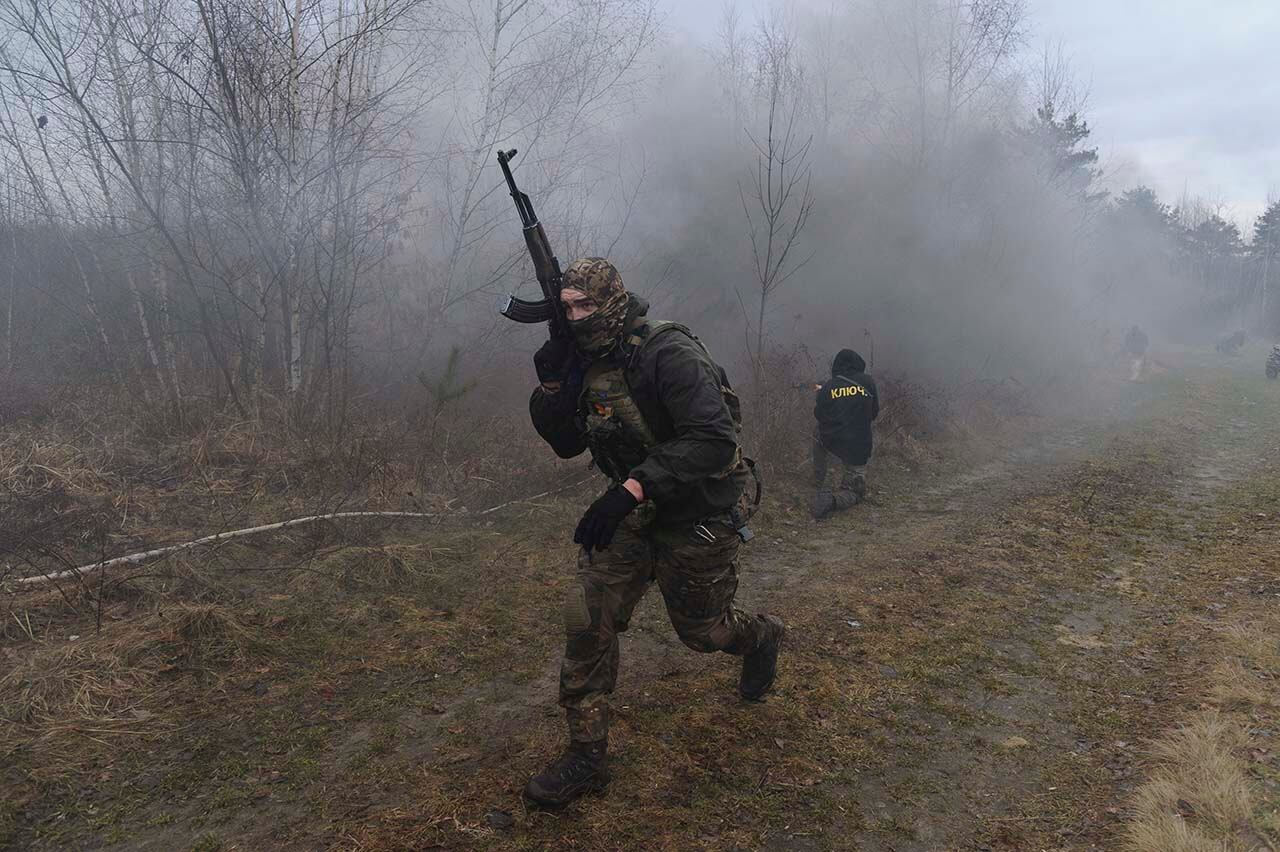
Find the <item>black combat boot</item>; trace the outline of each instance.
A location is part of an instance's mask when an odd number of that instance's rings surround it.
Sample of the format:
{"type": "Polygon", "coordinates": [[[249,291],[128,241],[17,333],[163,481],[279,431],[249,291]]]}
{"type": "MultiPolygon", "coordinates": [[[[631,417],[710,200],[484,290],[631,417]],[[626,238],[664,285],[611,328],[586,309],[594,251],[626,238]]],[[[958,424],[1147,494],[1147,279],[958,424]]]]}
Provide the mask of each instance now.
{"type": "Polygon", "coordinates": [[[759,646],[749,654],[744,656],[739,688],[740,695],[747,700],[759,700],[770,690],[775,681],[778,656],[786,630],[782,620],[773,616],[763,616],[767,628],[759,646]]]}
{"type": "Polygon", "coordinates": [[[603,790],[610,780],[607,764],[607,740],[588,743],[570,742],[564,754],[550,764],[540,773],[532,777],[527,784],[524,792],[527,799],[540,806],[548,808],[562,807],[587,792],[603,790]]]}
{"type": "Polygon", "coordinates": [[[851,489],[857,497],[859,503],[865,499],[868,489],[865,474],[859,473],[854,476],[851,489]]]}
{"type": "Polygon", "coordinates": [[[831,490],[823,488],[818,490],[814,496],[811,505],[811,509],[812,517],[816,520],[820,520],[830,514],[836,508],[836,503],[835,498],[831,490]]]}

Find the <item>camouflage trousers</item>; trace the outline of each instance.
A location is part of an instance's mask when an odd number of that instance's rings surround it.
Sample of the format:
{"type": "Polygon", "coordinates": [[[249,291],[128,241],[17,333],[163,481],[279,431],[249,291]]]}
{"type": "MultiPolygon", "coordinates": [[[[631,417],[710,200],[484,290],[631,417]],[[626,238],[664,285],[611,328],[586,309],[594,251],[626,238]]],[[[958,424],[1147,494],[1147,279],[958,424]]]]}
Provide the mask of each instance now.
{"type": "Polygon", "coordinates": [[[690,527],[678,529],[646,529],[629,519],[620,526],[609,549],[596,552],[590,561],[580,553],[577,566],[577,582],[571,586],[564,609],[566,644],[561,670],[559,703],[565,708],[571,741],[590,742],[606,738],[609,724],[609,696],[615,687],[619,664],[619,635],[627,629],[631,615],[653,580],[659,585],[671,623],[684,645],[698,652],[720,651],[739,656],[752,652],[763,638],[765,622],[759,615],[750,615],[733,606],[738,583],[737,555],[741,540],[728,524],[708,523],[704,526],[716,540],[711,543],[696,536],[690,527]]]}
{"type": "Polygon", "coordinates": [[[814,514],[819,515],[831,511],[841,511],[852,507],[862,500],[866,494],[867,486],[865,473],[867,465],[848,465],[825,449],[815,436],[812,451],[814,480],[814,486],[817,492],[814,501],[814,514]],[[840,471],[836,486],[830,489],[825,487],[832,458],[835,465],[840,471]],[[825,506],[825,511],[818,511],[825,506]]]}

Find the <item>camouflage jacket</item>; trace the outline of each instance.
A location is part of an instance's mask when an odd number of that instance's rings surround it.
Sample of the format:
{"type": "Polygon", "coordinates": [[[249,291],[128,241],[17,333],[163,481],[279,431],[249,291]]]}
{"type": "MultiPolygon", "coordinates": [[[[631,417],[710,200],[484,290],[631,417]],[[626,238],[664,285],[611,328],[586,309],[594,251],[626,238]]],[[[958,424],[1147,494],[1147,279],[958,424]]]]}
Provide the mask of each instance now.
{"type": "MultiPolygon", "coordinates": [[[[604,357],[624,366],[624,375],[632,396],[656,442],[630,472],[656,506],[658,524],[669,525],[697,522],[732,508],[742,495],[751,474],[741,465],[726,477],[738,455],[738,438],[734,422],[721,390],[723,374],[698,341],[681,332],[657,335],[652,342],[637,351],[622,344],[604,357]]],[[[581,387],[570,384],[551,395],[536,387],[530,400],[531,419],[537,431],[561,458],[572,458],[587,450],[586,411],[582,410],[581,387]]],[[[644,300],[632,295],[625,335],[644,329],[648,305],[644,300]]]]}

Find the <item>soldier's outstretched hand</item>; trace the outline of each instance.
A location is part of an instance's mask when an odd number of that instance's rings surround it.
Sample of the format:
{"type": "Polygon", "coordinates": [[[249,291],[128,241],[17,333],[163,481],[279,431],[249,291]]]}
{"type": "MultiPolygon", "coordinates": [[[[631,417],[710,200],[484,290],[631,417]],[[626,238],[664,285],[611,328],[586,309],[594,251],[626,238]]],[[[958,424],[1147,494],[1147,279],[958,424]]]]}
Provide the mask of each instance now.
{"type": "Polygon", "coordinates": [[[607,548],[612,541],[618,527],[622,521],[638,504],[637,499],[623,485],[614,485],[588,508],[576,528],[573,540],[575,544],[580,544],[589,556],[593,550],[602,550],[607,548]]]}

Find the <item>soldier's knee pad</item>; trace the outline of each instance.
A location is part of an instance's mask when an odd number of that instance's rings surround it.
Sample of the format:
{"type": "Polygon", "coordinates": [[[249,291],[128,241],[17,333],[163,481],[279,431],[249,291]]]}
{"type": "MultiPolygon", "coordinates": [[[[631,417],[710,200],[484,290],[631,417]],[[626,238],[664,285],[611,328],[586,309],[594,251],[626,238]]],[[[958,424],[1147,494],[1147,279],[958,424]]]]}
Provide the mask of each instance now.
{"type": "Polygon", "coordinates": [[[565,659],[579,661],[594,660],[607,651],[610,638],[602,628],[600,621],[599,597],[591,595],[589,587],[581,583],[575,583],[567,592],[562,613],[566,639],[565,659]]]}
{"type": "Polygon", "coordinates": [[[587,600],[587,588],[581,583],[575,583],[568,591],[564,604],[562,615],[566,634],[572,637],[581,634],[591,632],[593,625],[593,621],[590,608],[587,600]]]}

